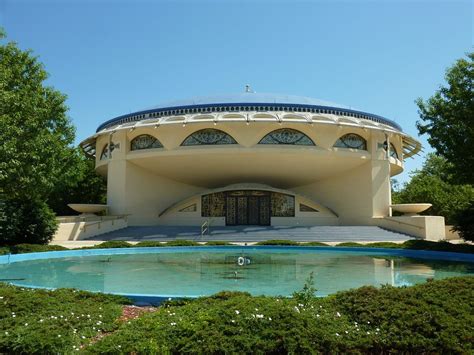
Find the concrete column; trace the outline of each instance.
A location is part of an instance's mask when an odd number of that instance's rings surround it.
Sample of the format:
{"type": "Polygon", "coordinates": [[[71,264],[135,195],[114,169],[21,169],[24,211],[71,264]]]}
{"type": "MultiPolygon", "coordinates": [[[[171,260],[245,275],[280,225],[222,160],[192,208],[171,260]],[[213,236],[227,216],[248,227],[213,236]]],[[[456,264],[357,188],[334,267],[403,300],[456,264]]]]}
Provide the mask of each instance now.
{"type": "Polygon", "coordinates": [[[110,140],[114,146],[114,149],[109,157],[107,171],[107,203],[109,206],[109,214],[127,214],[126,185],[127,170],[126,151],[126,143],[127,145],[126,134],[123,130],[110,135],[110,140]]]}

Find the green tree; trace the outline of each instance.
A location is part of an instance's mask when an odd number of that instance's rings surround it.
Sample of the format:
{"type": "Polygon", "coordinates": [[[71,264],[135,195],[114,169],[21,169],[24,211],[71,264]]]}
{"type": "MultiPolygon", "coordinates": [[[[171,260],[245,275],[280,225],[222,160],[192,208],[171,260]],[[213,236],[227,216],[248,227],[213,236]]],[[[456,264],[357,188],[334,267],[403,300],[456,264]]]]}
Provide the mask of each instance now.
{"type": "Polygon", "coordinates": [[[433,206],[425,213],[444,216],[447,224],[455,224],[460,213],[469,206],[470,202],[474,200],[474,189],[472,185],[462,184],[457,184],[452,172],[452,164],[445,159],[432,153],[428,155],[426,160],[421,170],[418,170],[413,173],[409,182],[404,185],[399,191],[394,191],[392,197],[393,203],[431,203],[433,206]]]}
{"type": "Polygon", "coordinates": [[[474,72],[474,53],[470,52],[466,58],[460,59],[451,67],[447,70],[445,78],[448,86],[443,86],[431,97],[426,102],[419,98],[416,102],[418,106],[421,120],[417,124],[420,134],[429,134],[428,141],[438,154],[444,157],[451,163],[450,168],[454,173],[454,178],[463,183],[474,184],[474,156],[472,152],[474,145],[474,92],[473,88],[474,72]]]}
{"type": "Polygon", "coordinates": [[[106,193],[107,187],[105,178],[97,174],[95,170],[95,160],[85,156],[84,154],[81,154],[81,160],[77,167],[78,171],[80,171],[80,176],[78,180],[70,181],[63,181],[62,185],[56,187],[48,199],[48,204],[57,215],[65,215],[78,214],[67,206],[68,203],[106,203],[106,193]]]}
{"type": "MultiPolygon", "coordinates": [[[[0,243],[7,241],[11,243],[29,240],[27,230],[34,230],[37,242],[45,242],[53,236],[55,223],[54,216],[44,202],[57,186],[66,185],[65,181],[76,181],[80,176],[77,166],[81,163],[78,149],[73,146],[75,130],[66,114],[68,109],[65,103],[66,96],[45,83],[48,75],[43,66],[29,50],[21,50],[15,42],[0,43],[0,196],[3,202],[2,206],[0,226],[0,243]],[[21,228],[7,228],[16,221],[21,221],[21,228]],[[45,228],[34,229],[41,218],[45,228]],[[8,207],[15,205],[15,209],[8,207]]],[[[0,41],[5,39],[4,31],[0,31],[0,41]]]]}

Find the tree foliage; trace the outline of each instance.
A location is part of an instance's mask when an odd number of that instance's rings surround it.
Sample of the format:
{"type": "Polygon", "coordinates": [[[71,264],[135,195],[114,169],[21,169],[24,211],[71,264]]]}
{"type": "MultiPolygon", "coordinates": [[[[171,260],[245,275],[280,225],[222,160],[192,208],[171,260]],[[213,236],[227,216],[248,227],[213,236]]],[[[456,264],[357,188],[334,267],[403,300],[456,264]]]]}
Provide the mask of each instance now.
{"type": "Polygon", "coordinates": [[[411,180],[407,183],[398,191],[393,192],[392,199],[394,203],[431,203],[433,206],[424,213],[445,216],[447,224],[456,224],[458,214],[469,206],[470,202],[474,200],[474,189],[472,185],[463,185],[457,184],[452,172],[452,165],[444,158],[433,154],[429,154],[421,170],[415,171],[412,175],[411,180]]]}
{"type": "Polygon", "coordinates": [[[95,161],[81,154],[80,159],[76,167],[78,174],[78,179],[66,180],[61,181],[61,184],[56,186],[55,190],[48,196],[48,204],[57,215],[70,215],[78,213],[67,206],[70,203],[106,203],[106,192],[107,188],[105,179],[96,173],[95,168],[95,161]]]}
{"type": "MultiPolygon", "coordinates": [[[[80,169],[76,169],[80,161],[78,149],[73,146],[75,131],[67,115],[66,96],[45,83],[48,75],[43,66],[29,50],[21,50],[14,41],[0,45],[0,198],[2,202],[2,215],[0,243],[39,242],[46,242],[52,238],[56,227],[55,216],[44,202],[57,186],[65,185],[65,181],[76,181],[80,175],[80,169]]],[[[4,40],[4,32],[0,31],[0,40],[4,40]]]]}
{"type": "Polygon", "coordinates": [[[417,124],[420,134],[429,134],[428,142],[438,153],[453,164],[449,167],[455,174],[456,179],[465,183],[474,184],[474,155],[472,151],[474,144],[474,93],[473,89],[474,71],[474,52],[470,52],[466,58],[460,59],[451,67],[447,70],[445,78],[448,85],[442,87],[431,97],[426,102],[419,98],[416,102],[418,106],[421,120],[417,124]]]}

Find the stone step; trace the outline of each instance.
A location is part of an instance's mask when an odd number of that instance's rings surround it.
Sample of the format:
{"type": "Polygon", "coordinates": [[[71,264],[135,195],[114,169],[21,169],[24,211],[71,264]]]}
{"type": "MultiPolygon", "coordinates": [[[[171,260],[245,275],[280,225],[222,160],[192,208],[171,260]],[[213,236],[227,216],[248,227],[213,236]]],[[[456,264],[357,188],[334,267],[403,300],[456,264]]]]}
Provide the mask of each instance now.
{"type": "Polygon", "coordinates": [[[167,241],[179,239],[206,241],[218,240],[236,242],[256,242],[271,239],[285,239],[306,242],[312,241],[331,242],[364,241],[368,242],[373,241],[404,241],[413,238],[405,234],[387,230],[374,226],[323,226],[305,227],[291,226],[287,227],[257,226],[213,227],[211,224],[210,234],[201,237],[200,232],[200,228],[195,226],[159,226],[129,227],[87,239],[90,240],[116,240],[139,241],[148,240],[163,241],[167,241]]]}

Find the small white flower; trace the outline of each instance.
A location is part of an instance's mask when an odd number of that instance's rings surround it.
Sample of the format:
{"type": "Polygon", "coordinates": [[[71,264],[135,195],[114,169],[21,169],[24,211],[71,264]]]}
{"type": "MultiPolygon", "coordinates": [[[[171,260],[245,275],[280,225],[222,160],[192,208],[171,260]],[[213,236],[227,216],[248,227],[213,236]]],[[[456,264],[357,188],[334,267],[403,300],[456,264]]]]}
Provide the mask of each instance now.
{"type": "Polygon", "coordinates": [[[172,326],[175,326],[176,324],[177,323],[173,322],[169,324],[172,326]]]}
{"type": "Polygon", "coordinates": [[[370,335],[370,332],[367,332],[368,335],[370,335]]]}
{"type": "Polygon", "coordinates": [[[302,304],[298,304],[299,307],[304,307],[304,305],[302,304]]]}
{"type": "Polygon", "coordinates": [[[62,336],[59,334],[56,336],[59,338],[62,336]]]}
{"type": "Polygon", "coordinates": [[[262,314],[257,314],[256,317],[260,319],[264,318],[264,315],[262,314]]]}
{"type": "Polygon", "coordinates": [[[14,318],[17,316],[14,314],[11,316],[14,318]]]}
{"type": "Polygon", "coordinates": [[[26,326],[28,326],[28,323],[23,324],[26,326]]]}
{"type": "Polygon", "coordinates": [[[341,317],[341,314],[338,312],[335,314],[339,317],[341,317]]]}
{"type": "Polygon", "coordinates": [[[9,332],[7,331],[5,331],[5,335],[9,335],[9,332]]]}
{"type": "Polygon", "coordinates": [[[370,324],[370,321],[368,321],[367,324],[370,324]]]}
{"type": "Polygon", "coordinates": [[[378,328],[376,328],[376,331],[380,331],[380,329],[378,328]]]}
{"type": "Polygon", "coordinates": [[[235,312],[237,315],[241,313],[237,310],[235,310],[235,312]]]}
{"type": "Polygon", "coordinates": [[[270,321],[272,321],[272,318],[270,317],[267,319],[270,321]]]}
{"type": "Polygon", "coordinates": [[[4,297],[2,296],[0,296],[0,299],[4,299],[4,297]]]}
{"type": "Polygon", "coordinates": [[[232,319],[231,322],[234,323],[235,323],[235,320],[232,319]]]}
{"type": "Polygon", "coordinates": [[[315,316],[320,317],[320,315],[318,314],[315,316]]]}
{"type": "Polygon", "coordinates": [[[340,336],[337,332],[336,334],[335,332],[336,336],[340,336]]]}
{"type": "Polygon", "coordinates": [[[87,338],[83,335],[80,337],[83,339],[87,338]]]}
{"type": "Polygon", "coordinates": [[[258,311],[258,308],[255,308],[255,311],[258,311]]]}
{"type": "Polygon", "coordinates": [[[346,329],[345,333],[348,334],[349,333],[346,329]]]}

